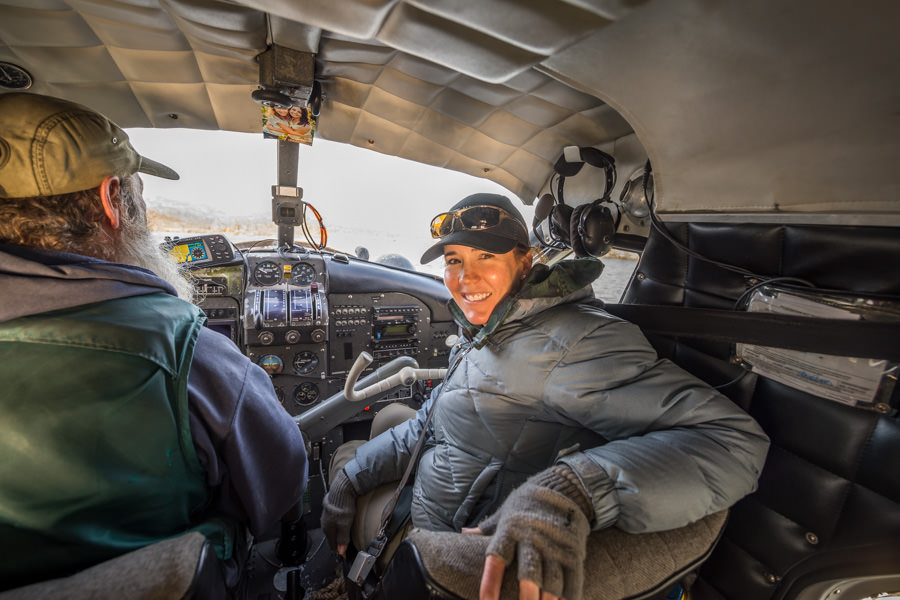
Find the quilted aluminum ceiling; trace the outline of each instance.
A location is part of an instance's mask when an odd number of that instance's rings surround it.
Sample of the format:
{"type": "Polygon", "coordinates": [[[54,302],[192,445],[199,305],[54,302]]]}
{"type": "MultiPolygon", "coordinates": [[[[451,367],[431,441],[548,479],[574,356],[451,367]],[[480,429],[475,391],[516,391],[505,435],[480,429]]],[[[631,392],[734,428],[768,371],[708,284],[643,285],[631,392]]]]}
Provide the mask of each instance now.
{"type": "Polygon", "coordinates": [[[322,82],[325,100],[319,122],[318,136],[491,179],[530,202],[541,188],[563,145],[594,145],[614,140],[630,131],[626,122],[603,102],[541,73],[541,61],[614,21],[639,2],[575,2],[451,0],[240,0],[1,0],[0,5],[0,59],[24,66],[36,80],[31,91],[66,97],[99,109],[124,127],[180,127],[255,132],[260,130],[260,107],[249,98],[259,81],[257,57],[270,43],[317,54],[316,77],[322,82]]]}
{"type": "Polygon", "coordinates": [[[565,145],[594,146],[615,153],[621,182],[649,156],[654,166],[658,212],[670,219],[705,212],[753,215],[857,214],[854,223],[883,223],[883,214],[900,215],[900,183],[894,169],[900,158],[900,38],[894,30],[900,19],[900,2],[883,0],[613,0],[0,0],[0,59],[25,67],[35,79],[31,91],[66,97],[104,112],[125,127],[180,127],[255,132],[260,130],[260,108],[249,96],[259,83],[257,56],[272,44],[316,54],[316,75],[325,93],[318,136],[495,180],[529,204],[546,186],[554,164],[565,145]]]}

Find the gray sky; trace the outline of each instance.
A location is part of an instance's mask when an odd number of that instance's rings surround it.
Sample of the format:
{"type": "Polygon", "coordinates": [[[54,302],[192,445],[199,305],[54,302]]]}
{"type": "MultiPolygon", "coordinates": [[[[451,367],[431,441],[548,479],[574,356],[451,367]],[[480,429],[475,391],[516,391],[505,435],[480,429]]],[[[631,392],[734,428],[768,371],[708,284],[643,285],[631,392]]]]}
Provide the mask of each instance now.
{"type": "MultiPolygon", "coordinates": [[[[303,190],[303,198],[319,210],[328,229],[329,245],[351,253],[360,245],[368,247],[373,260],[386,253],[402,253],[418,267],[418,258],[431,241],[427,228],[431,218],[468,194],[479,192],[501,193],[510,197],[530,223],[533,209],[522,205],[507,190],[490,181],[342,144],[316,139],[312,147],[300,145],[299,185],[303,190]]],[[[271,214],[271,187],[276,181],[276,142],[258,135],[216,131],[132,129],[127,132],[139,153],[173,167],[182,177],[175,182],[144,176],[145,198],[150,208],[161,205],[190,207],[211,214],[242,217],[263,215],[268,219],[271,214]]],[[[303,239],[298,228],[296,239],[303,239]]]]}

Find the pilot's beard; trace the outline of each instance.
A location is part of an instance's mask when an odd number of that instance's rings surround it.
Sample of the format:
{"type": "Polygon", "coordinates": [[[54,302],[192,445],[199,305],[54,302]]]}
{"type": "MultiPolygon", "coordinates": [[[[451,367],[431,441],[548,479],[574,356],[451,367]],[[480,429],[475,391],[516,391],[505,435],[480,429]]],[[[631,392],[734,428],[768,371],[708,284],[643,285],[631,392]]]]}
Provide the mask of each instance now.
{"type": "Polygon", "coordinates": [[[176,290],[178,297],[187,301],[192,301],[195,294],[194,286],[169,254],[164,252],[153,238],[142,214],[132,219],[122,219],[117,234],[114,261],[138,266],[149,270],[168,283],[176,290]]]}

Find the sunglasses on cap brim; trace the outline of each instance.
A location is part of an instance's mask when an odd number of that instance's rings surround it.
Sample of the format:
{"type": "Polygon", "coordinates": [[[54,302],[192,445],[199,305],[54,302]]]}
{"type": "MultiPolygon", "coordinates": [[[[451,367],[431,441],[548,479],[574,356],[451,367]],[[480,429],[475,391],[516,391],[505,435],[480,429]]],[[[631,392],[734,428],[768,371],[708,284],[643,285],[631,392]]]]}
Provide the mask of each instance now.
{"type": "Polygon", "coordinates": [[[519,227],[523,226],[518,220],[503,209],[488,205],[476,205],[449,212],[442,213],[433,218],[430,226],[431,236],[436,239],[442,238],[454,232],[461,231],[474,231],[490,229],[499,225],[503,220],[513,220],[519,227]]]}

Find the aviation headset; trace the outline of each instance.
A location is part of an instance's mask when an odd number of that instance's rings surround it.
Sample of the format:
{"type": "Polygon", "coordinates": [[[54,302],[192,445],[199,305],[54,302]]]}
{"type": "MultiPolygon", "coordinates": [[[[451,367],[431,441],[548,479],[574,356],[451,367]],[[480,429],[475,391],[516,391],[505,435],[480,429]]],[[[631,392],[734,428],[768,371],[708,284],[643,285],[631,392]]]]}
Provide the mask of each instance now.
{"type": "Polygon", "coordinates": [[[566,148],[554,166],[557,177],[556,195],[546,194],[539,199],[535,211],[535,227],[549,215],[548,226],[551,241],[548,245],[558,248],[571,247],[577,257],[593,256],[598,258],[609,252],[620,221],[620,213],[617,205],[610,199],[616,180],[615,160],[612,156],[595,148],[570,146],[566,148]],[[564,203],[564,185],[566,177],[574,176],[580,171],[585,163],[605,171],[606,181],[602,196],[592,202],[573,207],[564,203]]]}

